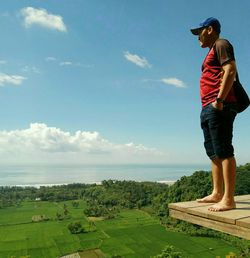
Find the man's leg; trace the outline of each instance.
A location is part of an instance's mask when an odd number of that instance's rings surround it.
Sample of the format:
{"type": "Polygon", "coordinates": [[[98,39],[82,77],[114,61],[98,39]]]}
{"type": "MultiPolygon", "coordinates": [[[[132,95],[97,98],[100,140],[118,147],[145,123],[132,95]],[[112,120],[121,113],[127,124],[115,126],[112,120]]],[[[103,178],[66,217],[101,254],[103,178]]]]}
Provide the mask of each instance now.
{"type": "Polygon", "coordinates": [[[206,152],[208,156],[211,160],[212,175],[213,185],[213,189],[212,194],[209,195],[201,199],[197,199],[198,202],[205,203],[211,203],[218,202],[222,199],[223,193],[223,178],[222,163],[220,159],[216,158],[216,153],[215,155],[213,141],[211,133],[212,132],[210,124],[210,120],[212,120],[213,121],[216,117],[216,113],[214,116],[214,109],[210,107],[210,105],[208,106],[202,110],[201,115],[201,127],[203,131],[204,139],[204,145],[206,152]]]}
{"type": "Polygon", "coordinates": [[[234,209],[236,207],[234,197],[235,190],[236,174],[236,161],[234,157],[230,157],[222,160],[223,177],[224,181],[224,194],[221,200],[216,204],[209,208],[210,211],[222,211],[234,209]]]}
{"type": "Polygon", "coordinates": [[[210,203],[217,202],[221,201],[221,200],[223,196],[223,169],[222,160],[215,158],[217,159],[213,159],[211,164],[212,166],[212,171],[213,189],[212,194],[205,197],[201,199],[196,200],[201,203],[210,203]]]}

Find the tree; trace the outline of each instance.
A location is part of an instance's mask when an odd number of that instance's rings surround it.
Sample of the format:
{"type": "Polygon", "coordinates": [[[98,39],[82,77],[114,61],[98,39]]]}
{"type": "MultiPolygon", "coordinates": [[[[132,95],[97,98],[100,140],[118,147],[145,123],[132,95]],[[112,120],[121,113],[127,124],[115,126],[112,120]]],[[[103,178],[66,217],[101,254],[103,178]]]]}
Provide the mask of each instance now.
{"type": "Polygon", "coordinates": [[[181,253],[175,250],[173,246],[169,245],[167,245],[163,250],[161,254],[158,255],[153,257],[154,258],[181,258],[181,253]]]}
{"type": "Polygon", "coordinates": [[[79,201],[74,201],[73,200],[72,205],[74,208],[78,208],[79,206],[79,201]]]}
{"type": "Polygon", "coordinates": [[[96,230],[96,226],[94,221],[89,220],[89,232],[92,231],[96,230]]]}
{"type": "Polygon", "coordinates": [[[63,220],[64,218],[64,217],[61,213],[57,212],[56,211],[56,216],[57,220],[63,220]]]}
{"type": "Polygon", "coordinates": [[[84,228],[82,226],[81,222],[77,221],[78,222],[73,222],[68,225],[68,227],[69,231],[73,234],[78,234],[86,232],[84,228]]]}

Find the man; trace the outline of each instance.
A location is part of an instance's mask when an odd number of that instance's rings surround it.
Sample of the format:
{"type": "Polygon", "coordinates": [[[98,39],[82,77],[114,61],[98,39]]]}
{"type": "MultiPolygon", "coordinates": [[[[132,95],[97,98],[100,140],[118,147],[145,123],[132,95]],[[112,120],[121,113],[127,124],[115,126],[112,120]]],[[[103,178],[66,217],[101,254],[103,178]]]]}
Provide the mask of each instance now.
{"type": "Polygon", "coordinates": [[[236,208],[234,197],[236,174],[236,161],[234,155],[234,149],[232,144],[233,130],[233,123],[237,112],[235,110],[236,100],[232,86],[234,82],[236,74],[236,66],[233,48],[231,44],[226,40],[219,37],[221,29],[220,23],[216,18],[210,17],[201,23],[197,28],[191,29],[192,34],[197,35],[201,48],[209,48],[209,51],[202,65],[202,73],[200,81],[200,92],[202,104],[201,119],[201,126],[203,130],[204,138],[204,145],[208,156],[211,160],[212,169],[213,189],[212,194],[196,201],[206,203],[216,203],[208,209],[211,211],[224,211],[236,208]]]}

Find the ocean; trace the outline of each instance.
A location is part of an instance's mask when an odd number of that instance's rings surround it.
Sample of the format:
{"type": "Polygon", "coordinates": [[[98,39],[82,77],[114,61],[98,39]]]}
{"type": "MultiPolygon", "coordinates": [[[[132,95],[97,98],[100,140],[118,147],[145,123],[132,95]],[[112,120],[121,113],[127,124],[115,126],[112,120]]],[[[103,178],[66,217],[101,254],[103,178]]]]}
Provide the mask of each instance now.
{"type": "Polygon", "coordinates": [[[57,185],[73,183],[84,183],[88,184],[95,183],[100,183],[101,181],[110,179],[115,180],[119,180],[148,181],[171,183],[177,180],[183,176],[188,176],[199,170],[210,170],[209,165],[164,165],[160,164],[148,165],[92,165],[44,165],[0,165],[0,186],[33,186],[35,187],[53,185],[57,185]]]}

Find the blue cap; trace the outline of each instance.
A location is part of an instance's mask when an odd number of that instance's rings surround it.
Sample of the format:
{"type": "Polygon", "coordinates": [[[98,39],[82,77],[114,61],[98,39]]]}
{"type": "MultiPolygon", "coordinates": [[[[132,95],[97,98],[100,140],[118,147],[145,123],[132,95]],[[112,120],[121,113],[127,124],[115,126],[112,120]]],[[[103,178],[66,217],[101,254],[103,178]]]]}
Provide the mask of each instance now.
{"type": "Polygon", "coordinates": [[[204,21],[200,23],[198,27],[196,28],[191,29],[192,34],[197,35],[199,34],[200,30],[201,29],[207,27],[212,26],[215,31],[219,34],[220,34],[221,30],[221,26],[219,21],[217,21],[219,20],[213,17],[209,17],[211,18],[208,18],[204,21]]]}

